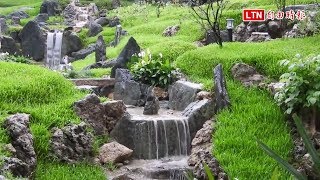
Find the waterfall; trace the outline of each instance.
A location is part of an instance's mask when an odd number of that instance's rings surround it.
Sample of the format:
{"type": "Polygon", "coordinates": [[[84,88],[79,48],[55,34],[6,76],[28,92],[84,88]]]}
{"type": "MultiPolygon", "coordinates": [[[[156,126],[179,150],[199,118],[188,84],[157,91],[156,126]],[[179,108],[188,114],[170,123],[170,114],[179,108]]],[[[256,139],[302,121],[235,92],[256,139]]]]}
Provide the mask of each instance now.
{"type": "Polygon", "coordinates": [[[163,119],[162,122],[164,128],[164,132],[165,146],[166,151],[165,152],[165,157],[169,156],[168,155],[168,143],[166,129],[165,121],[163,119]]]}
{"type": "Polygon", "coordinates": [[[48,32],[47,39],[47,49],[46,64],[49,68],[55,70],[59,69],[62,57],[61,56],[61,51],[63,34],[62,32],[58,32],[52,33],[53,32],[48,32]]]}
{"type": "Polygon", "coordinates": [[[181,142],[179,128],[178,123],[175,119],[174,122],[176,127],[177,135],[178,152],[177,156],[178,155],[181,155],[181,142]]]}
{"type": "Polygon", "coordinates": [[[155,132],[155,136],[156,148],[156,159],[160,158],[159,157],[159,153],[158,138],[158,131],[157,124],[157,120],[153,120],[155,132]]]}

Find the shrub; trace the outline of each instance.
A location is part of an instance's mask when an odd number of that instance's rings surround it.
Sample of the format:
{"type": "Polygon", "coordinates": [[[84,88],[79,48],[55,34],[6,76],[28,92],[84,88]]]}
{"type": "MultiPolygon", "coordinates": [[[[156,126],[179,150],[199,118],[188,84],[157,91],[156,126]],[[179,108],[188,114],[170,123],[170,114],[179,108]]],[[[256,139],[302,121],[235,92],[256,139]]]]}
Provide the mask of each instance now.
{"type": "Polygon", "coordinates": [[[133,75],[134,79],[143,83],[148,84],[153,86],[157,86],[165,88],[169,85],[175,80],[175,76],[174,72],[175,68],[171,64],[169,59],[164,59],[162,58],[162,54],[160,54],[154,58],[152,58],[152,56],[149,50],[146,56],[144,52],[139,53],[139,56],[133,56],[131,62],[132,60],[132,63],[128,65],[133,75]]]}
{"type": "Polygon", "coordinates": [[[312,131],[315,131],[316,115],[320,108],[320,78],[319,74],[320,72],[320,55],[311,55],[303,59],[300,55],[296,55],[296,57],[291,60],[284,60],[280,62],[280,65],[288,68],[286,73],[280,76],[280,81],[285,83],[284,88],[275,94],[275,99],[278,103],[278,105],[284,106],[286,114],[291,114],[292,112],[296,112],[302,108],[300,107],[305,107],[312,110],[312,131]]]}
{"type": "Polygon", "coordinates": [[[0,55],[0,61],[11,62],[23,63],[28,64],[32,62],[33,61],[29,58],[21,56],[5,55],[0,55]]]}

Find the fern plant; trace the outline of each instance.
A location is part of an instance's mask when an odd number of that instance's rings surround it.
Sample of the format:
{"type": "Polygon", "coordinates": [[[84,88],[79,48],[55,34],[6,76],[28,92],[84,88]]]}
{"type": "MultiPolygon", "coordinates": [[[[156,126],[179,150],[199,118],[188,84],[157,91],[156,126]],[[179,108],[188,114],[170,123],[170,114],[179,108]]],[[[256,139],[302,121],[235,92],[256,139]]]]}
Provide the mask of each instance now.
{"type": "MultiPolygon", "coordinates": [[[[302,122],[299,117],[295,114],[293,114],[293,118],[296,125],[299,133],[302,138],[306,148],[312,159],[314,164],[313,169],[315,176],[316,179],[320,179],[320,158],[310,139],[309,138],[305,129],[303,126],[302,122]]],[[[293,175],[296,179],[301,180],[307,180],[308,178],[304,175],[300,173],[291,165],[285,160],[278,155],[264,143],[257,139],[258,144],[262,149],[264,151],[271,157],[276,160],[279,164],[293,175]]]]}

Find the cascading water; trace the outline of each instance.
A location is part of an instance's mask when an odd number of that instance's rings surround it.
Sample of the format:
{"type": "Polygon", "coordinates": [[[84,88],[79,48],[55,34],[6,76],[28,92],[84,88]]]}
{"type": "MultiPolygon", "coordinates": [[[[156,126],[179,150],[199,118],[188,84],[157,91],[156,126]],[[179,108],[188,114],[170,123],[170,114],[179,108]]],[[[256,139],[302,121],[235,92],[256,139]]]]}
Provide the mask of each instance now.
{"type": "Polygon", "coordinates": [[[59,65],[60,67],[62,57],[61,56],[61,49],[62,45],[63,33],[61,32],[48,32],[47,37],[47,51],[46,62],[46,66],[53,70],[55,70],[59,69],[59,65]]]}

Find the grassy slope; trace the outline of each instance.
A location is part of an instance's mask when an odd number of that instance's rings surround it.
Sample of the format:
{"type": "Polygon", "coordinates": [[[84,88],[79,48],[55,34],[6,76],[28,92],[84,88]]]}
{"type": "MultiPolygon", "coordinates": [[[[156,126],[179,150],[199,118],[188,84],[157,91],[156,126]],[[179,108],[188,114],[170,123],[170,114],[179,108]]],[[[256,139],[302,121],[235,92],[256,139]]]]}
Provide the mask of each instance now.
{"type": "MultiPolygon", "coordinates": [[[[62,76],[39,66],[11,63],[0,62],[0,74],[2,74],[0,78],[0,121],[2,122],[7,115],[19,112],[28,113],[32,116],[30,129],[34,137],[34,146],[40,163],[38,167],[37,175],[41,180],[43,176],[56,177],[52,179],[66,179],[62,177],[69,177],[72,179],[71,165],[59,165],[59,169],[60,173],[56,174],[50,174],[50,172],[58,171],[57,169],[58,165],[54,163],[43,163],[45,159],[47,159],[49,149],[50,129],[56,126],[60,127],[65,125],[68,123],[78,123],[79,119],[75,114],[72,107],[73,102],[82,98],[84,94],[77,91],[72,83],[68,81],[62,76]],[[48,171],[43,171],[43,169],[48,169],[48,171]]],[[[74,171],[78,171],[83,177],[86,173],[89,179],[95,174],[99,177],[103,176],[103,172],[98,168],[93,166],[80,165],[78,166],[74,166],[74,171]]],[[[4,129],[0,128],[0,143],[8,143],[9,139],[4,129]]]]}

